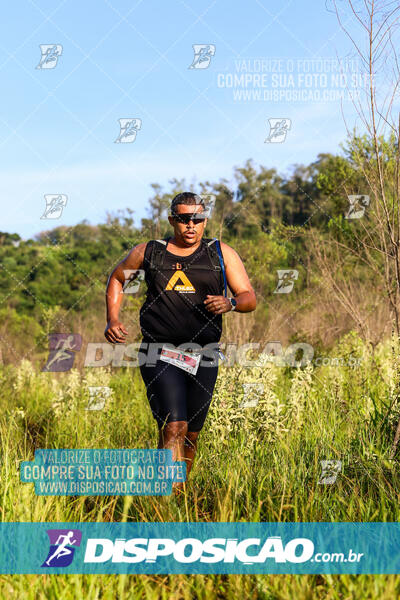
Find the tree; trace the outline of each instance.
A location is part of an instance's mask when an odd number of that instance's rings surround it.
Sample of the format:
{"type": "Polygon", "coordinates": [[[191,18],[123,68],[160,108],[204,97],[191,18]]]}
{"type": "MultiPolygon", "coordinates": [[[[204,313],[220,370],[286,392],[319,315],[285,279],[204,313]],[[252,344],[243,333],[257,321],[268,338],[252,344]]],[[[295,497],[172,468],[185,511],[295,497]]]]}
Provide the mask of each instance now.
{"type": "MultiPolygon", "coordinates": [[[[353,101],[365,134],[349,136],[349,149],[351,158],[366,180],[371,197],[367,220],[360,219],[359,230],[356,235],[359,246],[358,254],[371,268],[375,274],[374,283],[384,289],[384,297],[388,303],[394,335],[400,340],[400,132],[400,117],[394,107],[400,84],[399,56],[393,39],[399,25],[400,9],[399,2],[367,0],[360,4],[352,0],[348,0],[347,4],[354,24],[360,27],[363,35],[362,40],[366,42],[364,49],[356,37],[356,32],[347,28],[343,20],[343,14],[334,0],[336,15],[343,30],[350,39],[361,62],[362,68],[368,79],[368,89],[353,101]]],[[[400,423],[399,419],[392,450],[393,457],[400,437],[400,423]]],[[[354,248],[347,248],[350,253],[354,248]]]]}

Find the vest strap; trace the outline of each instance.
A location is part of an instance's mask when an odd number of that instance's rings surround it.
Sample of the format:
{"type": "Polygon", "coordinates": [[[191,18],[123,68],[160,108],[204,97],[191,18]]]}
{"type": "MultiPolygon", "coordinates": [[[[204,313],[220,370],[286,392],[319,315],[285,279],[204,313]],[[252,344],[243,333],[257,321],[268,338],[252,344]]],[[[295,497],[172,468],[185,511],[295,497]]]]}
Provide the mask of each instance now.
{"type": "MultiPolygon", "coordinates": [[[[226,288],[222,255],[219,255],[218,248],[218,244],[212,245],[218,241],[216,237],[209,240],[207,238],[203,238],[207,252],[213,271],[220,272],[221,287],[224,289],[226,296],[226,288]]],[[[167,267],[163,267],[164,259],[169,238],[165,239],[157,239],[151,241],[151,248],[149,270],[158,270],[162,269],[167,270],[175,270],[174,268],[168,269],[167,267]]],[[[195,269],[210,270],[210,266],[195,264],[185,265],[185,257],[178,257],[183,260],[176,260],[183,263],[183,272],[188,267],[195,269]]]]}

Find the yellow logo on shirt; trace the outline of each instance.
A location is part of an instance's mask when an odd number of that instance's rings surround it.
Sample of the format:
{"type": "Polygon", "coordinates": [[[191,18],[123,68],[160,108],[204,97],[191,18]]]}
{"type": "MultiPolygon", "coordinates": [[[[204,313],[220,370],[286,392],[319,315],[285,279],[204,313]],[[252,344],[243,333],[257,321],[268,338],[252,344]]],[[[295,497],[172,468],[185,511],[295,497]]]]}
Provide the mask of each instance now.
{"type": "Polygon", "coordinates": [[[180,270],[176,270],[170,279],[164,290],[173,290],[178,292],[193,293],[196,291],[194,287],[187,277],[184,272],[180,270]],[[175,285],[178,280],[182,281],[182,285],[175,285]]]}

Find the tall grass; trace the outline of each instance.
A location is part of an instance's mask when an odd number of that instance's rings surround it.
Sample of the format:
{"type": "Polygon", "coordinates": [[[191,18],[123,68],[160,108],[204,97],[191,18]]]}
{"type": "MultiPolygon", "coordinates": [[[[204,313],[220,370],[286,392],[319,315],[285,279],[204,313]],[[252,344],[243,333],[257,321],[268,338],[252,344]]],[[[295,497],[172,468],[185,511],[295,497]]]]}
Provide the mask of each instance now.
{"type": "MultiPolygon", "coordinates": [[[[399,382],[398,348],[389,340],[372,350],[354,335],[347,335],[331,353],[332,357],[358,357],[360,364],[297,368],[282,368],[268,362],[259,367],[221,366],[211,409],[200,438],[198,454],[186,495],[182,497],[47,497],[35,495],[33,485],[20,482],[19,467],[21,460],[33,460],[35,448],[156,448],[157,434],[138,369],[88,369],[81,375],[77,369],[66,373],[42,373],[27,361],[0,370],[1,515],[2,521],[273,521],[398,521],[400,517],[399,503],[400,478],[397,459],[389,460],[389,451],[399,412],[397,401],[399,382]],[[103,411],[86,411],[89,385],[108,385],[114,390],[103,411]],[[342,471],[333,485],[318,484],[321,473],[320,460],[337,459],[342,460],[342,471]],[[243,383],[263,383],[264,391],[256,407],[242,409],[243,383]]],[[[182,576],[114,576],[31,576],[0,576],[0,597],[15,598],[206,598],[392,598],[399,595],[400,576],[182,576]]]]}

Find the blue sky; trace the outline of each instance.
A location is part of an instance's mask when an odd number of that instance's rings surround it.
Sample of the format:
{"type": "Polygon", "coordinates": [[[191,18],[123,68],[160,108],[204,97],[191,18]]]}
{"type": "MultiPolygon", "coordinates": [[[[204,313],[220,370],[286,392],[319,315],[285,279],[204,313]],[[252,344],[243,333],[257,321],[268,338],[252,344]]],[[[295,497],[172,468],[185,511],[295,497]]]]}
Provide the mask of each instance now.
{"type": "MultiPolygon", "coordinates": [[[[68,0],[47,2],[23,0],[3,6],[0,30],[0,74],[3,86],[0,101],[0,196],[3,214],[0,230],[19,233],[23,239],[60,224],[72,225],[86,218],[92,224],[104,222],[106,212],[131,207],[137,224],[146,215],[151,182],[166,185],[173,176],[192,182],[232,179],[233,167],[242,165],[248,158],[284,173],[294,164],[312,162],[319,152],[336,152],[347,134],[339,100],[317,98],[317,91],[323,92],[321,73],[306,87],[306,75],[324,59],[328,87],[332,87],[331,71],[338,56],[354,72],[355,52],[332,11],[327,10],[324,0],[276,3],[271,0],[217,1],[105,0],[80,2],[68,0]],[[40,220],[45,206],[44,194],[67,194],[68,201],[59,220],[40,220]],[[284,143],[266,143],[269,118],[290,119],[291,126],[284,143]],[[40,44],[60,44],[63,50],[54,69],[36,69],[41,56],[40,44]],[[133,143],[116,143],[121,118],[139,118],[142,124],[133,143]],[[207,68],[190,68],[194,55],[193,44],[211,44],[216,48],[207,68]],[[300,102],[288,96],[276,101],[269,96],[273,88],[291,92],[290,72],[297,86],[313,96],[300,102]],[[235,75],[249,74],[247,89],[240,80],[235,89],[226,87],[235,75]],[[262,87],[253,77],[262,68],[262,87]],[[246,100],[242,90],[251,92],[246,100]]],[[[356,117],[351,102],[345,97],[343,107],[350,126],[356,117]]]]}

